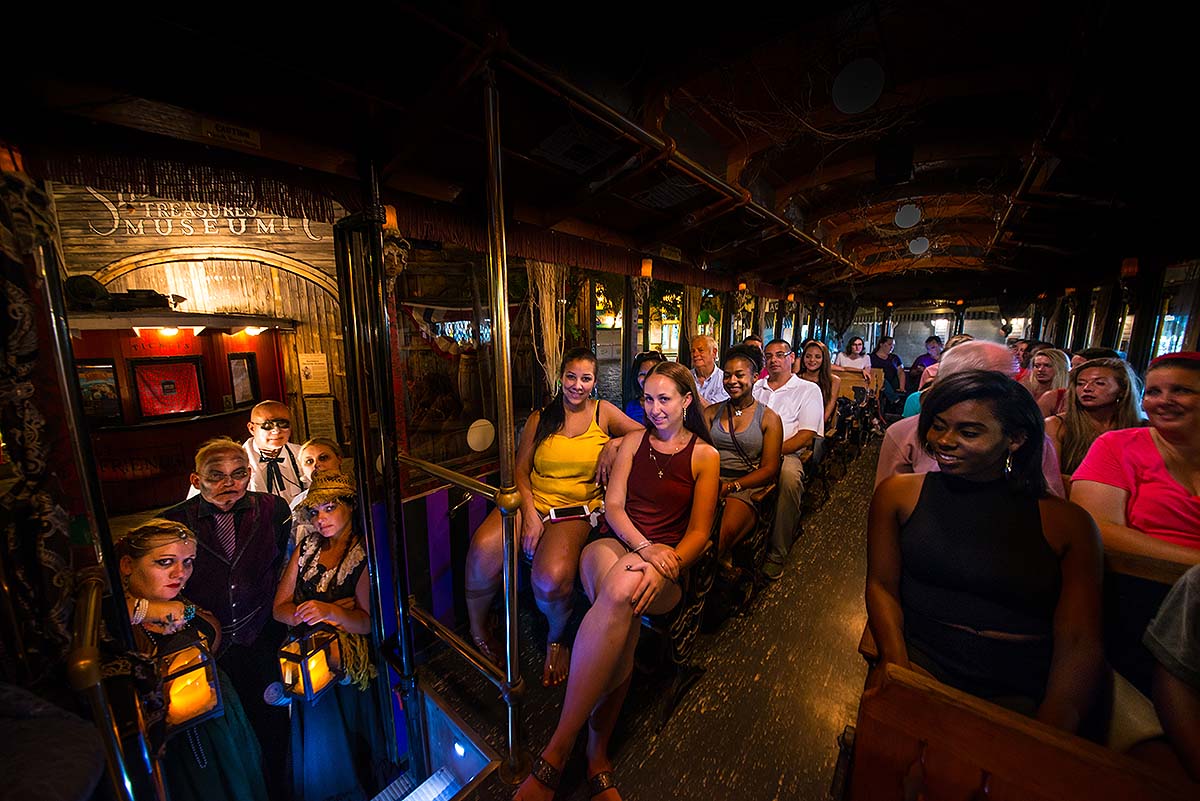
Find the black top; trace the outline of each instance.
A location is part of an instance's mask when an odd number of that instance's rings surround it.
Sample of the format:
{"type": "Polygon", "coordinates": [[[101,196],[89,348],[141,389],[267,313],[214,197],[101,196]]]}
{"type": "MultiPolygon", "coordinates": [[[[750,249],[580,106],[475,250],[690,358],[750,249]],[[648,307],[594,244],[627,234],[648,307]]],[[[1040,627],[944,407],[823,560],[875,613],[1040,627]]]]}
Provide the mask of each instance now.
{"type": "Polygon", "coordinates": [[[1044,539],[1038,499],[1013,491],[1005,478],[977,483],[936,471],[926,474],[918,503],[900,533],[902,568],[900,592],[906,628],[934,621],[1006,633],[1051,636],[1061,581],[1059,558],[1044,539]]]}
{"type": "Polygon", "coordinates": [[[903,367],[902,362],[898,356],[892,354],[886,359],[879,356],[873,351],[870,355],[871,367],[883,370],[885,381],[894,387],[898,388],[899,384],[898,375],[898,370],[903,367]]]}

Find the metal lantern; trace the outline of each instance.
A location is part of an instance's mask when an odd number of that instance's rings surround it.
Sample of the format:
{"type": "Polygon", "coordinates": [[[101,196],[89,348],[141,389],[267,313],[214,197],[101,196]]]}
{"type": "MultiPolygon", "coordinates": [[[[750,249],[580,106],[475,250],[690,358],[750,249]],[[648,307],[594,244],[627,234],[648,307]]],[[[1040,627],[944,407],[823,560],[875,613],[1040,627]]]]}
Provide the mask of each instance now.
{"type": "Polygon", "coordinates": [[[190,628],[163,639],[158,647],[157,660],[162,681],[168,736],[209,719],[224,714],[215,660],[210,652],[207,640],[194,629],[190,628]]]}
{"type": "Polygon", "coordinates": [[[340,649],[337,630],[326,622],[312,626],[301,626],[294,628],[278,653],[283,687],[289,696],[313,702],[343,677],[340,649]]]}

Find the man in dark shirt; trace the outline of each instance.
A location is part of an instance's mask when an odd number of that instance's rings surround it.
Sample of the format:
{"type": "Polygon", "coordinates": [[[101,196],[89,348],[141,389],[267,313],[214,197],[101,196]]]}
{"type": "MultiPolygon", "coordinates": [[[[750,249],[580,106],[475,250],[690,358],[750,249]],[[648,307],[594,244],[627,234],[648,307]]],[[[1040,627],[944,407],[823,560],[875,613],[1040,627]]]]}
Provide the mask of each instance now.
{"type": "Polygon", "coordinates": [[[199,494],[166,511],[162,517],[182,523],[195,533],[199,548],[188,590],[188,598],[214,615],[223,627],[218,662],[234,685],[262,747],[268,788],[273,799],[284,799],[289,719],[286,709],[268,705],[263,698],[264,689],[279,678],[277,652],[287,631],[272,616],[274,595],[291,526],[289,505],[276,495],[247,491],[251,477],[247,455],[240,445],[227,437],[204,442],[195,457],[195,471],[189,479],[199,494]]]}

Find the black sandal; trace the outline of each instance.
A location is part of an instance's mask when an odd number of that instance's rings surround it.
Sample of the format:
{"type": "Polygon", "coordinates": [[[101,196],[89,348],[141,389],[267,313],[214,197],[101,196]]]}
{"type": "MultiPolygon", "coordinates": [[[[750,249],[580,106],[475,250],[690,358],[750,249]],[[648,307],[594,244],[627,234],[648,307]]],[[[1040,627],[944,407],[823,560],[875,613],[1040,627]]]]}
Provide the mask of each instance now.
{"type": "Polygon", "coordinates": [[[611,789],[619,790],[612,770],[599,772],[588,779],[588,783],[589,797],[593,798],[611,789]]]}
{"type": "Polygon", "coordinates": [[[549,789],[556,792],[561,780],[561,774],[560,770],[544,760],[540,755],[534,759],[530,775],[549,789]]]}

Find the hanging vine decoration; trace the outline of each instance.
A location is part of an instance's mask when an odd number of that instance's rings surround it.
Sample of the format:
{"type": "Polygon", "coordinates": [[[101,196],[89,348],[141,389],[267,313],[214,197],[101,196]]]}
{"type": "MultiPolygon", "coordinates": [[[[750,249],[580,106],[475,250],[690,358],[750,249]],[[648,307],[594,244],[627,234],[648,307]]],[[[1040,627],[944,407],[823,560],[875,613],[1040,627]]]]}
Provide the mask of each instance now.
{"type": "Polygon", "coordinates": [[[567,267],[546,262],[527,260],[526,265],[530,288],[526,299],[531,316],[539,323],[540,337],[535,333],[532,339],[534,353],[545,374],[547,385],[553,388],[557,380],[558,370],[563,355],[567,299],[566,295],[568,272],[567,267]]]}

